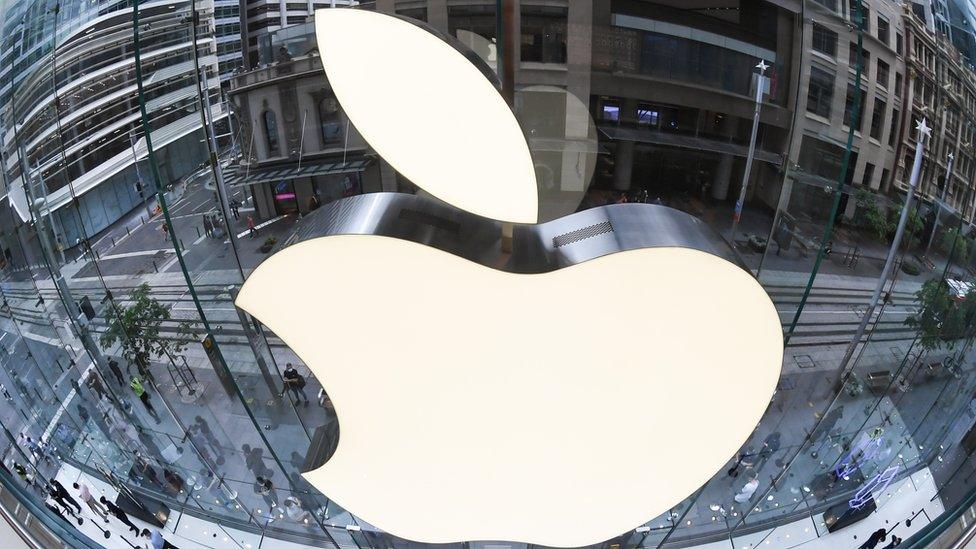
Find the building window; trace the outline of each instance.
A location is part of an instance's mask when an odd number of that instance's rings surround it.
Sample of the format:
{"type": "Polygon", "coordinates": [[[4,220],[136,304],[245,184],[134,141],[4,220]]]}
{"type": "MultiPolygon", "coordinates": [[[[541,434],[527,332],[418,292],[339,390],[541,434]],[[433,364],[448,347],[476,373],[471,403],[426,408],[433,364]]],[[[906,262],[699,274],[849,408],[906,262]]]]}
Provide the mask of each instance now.
{"type": "Polygon", "coordinates": [[[837,0],[813,0],[833,12],[837,12],[837,0]]]}
{"type": "Polygon", "coordinates": [[[342,138],[342,129],[339,114],[339,106],[335,97],[330,96],[324,98],[319,102],[318,106],[321,137],[324,145],[334,144],[340,142],[342,138]]]}
{"type": "Polygon", "coordinates": [[[567,9],[562,7],[534,6],[522,5],[521,10],[521,60],[528,62],[557,63],[566,63],[566,43],[567,9]]]}
{"type": "Polygon", "coordinates": [[[834,74],[830,72],[814,66],[811,70],[807,102],[807,111],[825,118],[829,118],[834,84],[834,74]]]}
{"type": "MultiPolygon", "coordinates": [[[[858,48],[856,42],[851,42],[849,52],[849,65],[851,69],[856,69],[858,62],[858,48]]],[[[867,49],[861,48],[862,70],[862,77],[867,77],[868,75],[870,64],[870,53],[867,49]]]]}
{"type": "Polygon", "coordinates": [[[877,36],[880,41],[886,45],[889,45],[889,31],[890,33],[889,21],[885,18],[879,15],[877,23],[877,36]]]}
{"type": "Polygon", "coordinates": [[[882,170],[882,172],[881,179],[879,183],[879,188],[886,186],[888,180],[890,175],[890,171],[886,168],[882,170]]]}
{"type": "MultiPolygon", "coordinates": [[[[853,112],[855,92],[855,87],[853,83],[848,83],[847,93],[845,102],[844,125],[850,127],[852,126],[853,112]]],[[[858,108],[857,125],[854,127],[857,132],[861,130],[864,117],[864,106],[866,93],[861,89],[858,108]]]]}
{"type": "Polygon", "coordinates": [[[903,51],[903,37],[901,33],[896,33],[896,52],[898,55],[902,55],[903,51]]]}
{"type": "Polygon", "coordinates": [[[899,111],[896,109],[892,109],[890,129],[888,141],[888,146],[894,146],[895,141],[898,129],[899,120],[899,111]]]}
{"type": "Polygon", "coordinates": [[[861,21],[863,24],[863,29],[866,33],[870,31],[870,11],[867,6],[857,0],[855,0],[850,2],[849,13],[850,22],[855,25],[855,29],[859,22],[857,15],[857,5],[860,4],[861,8],[861,21]]]}
{"type": "Polygon", "coordinates": [[[882,100],[875,97],[870,130],[870,136],[875,139],[880,139],[882,129],[884,120],[884,116],[886,108],[886,103],[882,100]]]}
{"type": "Polygon", "coordinates": [[[865,187],[869,187],[872,179],[875,166],[870,163],[866,163],[865,166],[862,179],[862,183],[865,187]]]}
{"type": "Polygon", "coordinates": [[[887,89],[889,84],[890,72],[889,65],[879,58],[877,61],[876,80],[879,85],[887,89]]]}
{"type": "Polygon", "coordinates": [[[268,148],[269,156],[275,156],[280,154],[280,150],[276,117],[273,111],[267,110],[262,115],[262,119],[268,148]]]}
{"type": "Polygon", "coordinates": [[[897,97],[902,97],[902,93],[903,79],[902,75],[899,73],[895,73],[894,95],[897,97]]]}
{"type": "Polygon", "coordinates": [[[815,23],[813,23],[812,46],[814,50],[824,54],[832,58],[836,57],[838,34],[823,26],[815,23]]]}

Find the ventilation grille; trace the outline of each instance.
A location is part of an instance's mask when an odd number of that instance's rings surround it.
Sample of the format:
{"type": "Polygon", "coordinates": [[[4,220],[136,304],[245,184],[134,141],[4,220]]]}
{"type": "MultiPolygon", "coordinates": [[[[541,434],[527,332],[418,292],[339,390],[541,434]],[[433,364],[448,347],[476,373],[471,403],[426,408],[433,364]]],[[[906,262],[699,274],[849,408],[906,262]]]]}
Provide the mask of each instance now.
{"type": "Polygon", "coordinates": [[[613,232],[612,224],[608,221],[606,221],[553,237],[553,245],[557,248],[571,244],[602,234],[613,232]]]}

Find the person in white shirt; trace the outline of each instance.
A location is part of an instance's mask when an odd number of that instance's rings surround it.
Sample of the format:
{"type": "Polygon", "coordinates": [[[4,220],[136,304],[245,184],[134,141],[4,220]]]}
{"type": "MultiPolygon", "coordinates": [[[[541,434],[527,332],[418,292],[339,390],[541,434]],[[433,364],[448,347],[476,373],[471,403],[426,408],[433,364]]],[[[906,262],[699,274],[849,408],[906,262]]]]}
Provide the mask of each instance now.
{"type": "Polygon", "coordinates": [[[105,523],[109,523],[106,510],[91,494],[89,489],[85,483],[73,483],[73,487],[79,491],[81,499],[86,503],[90,509],[103,519],[105,523]]]}

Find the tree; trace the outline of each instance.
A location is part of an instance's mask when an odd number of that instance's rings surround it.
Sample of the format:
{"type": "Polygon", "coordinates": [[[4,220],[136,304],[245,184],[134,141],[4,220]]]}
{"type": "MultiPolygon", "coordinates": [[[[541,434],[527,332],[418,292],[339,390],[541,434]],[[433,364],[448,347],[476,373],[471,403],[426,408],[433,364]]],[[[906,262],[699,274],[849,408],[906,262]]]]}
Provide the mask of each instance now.
{"type": "Polygon", "coordinates": [[[916,294],[917,311],[904,320],[905,325],[915,329],[918,335],[920,345],[927,350],[933,350],[944,346],[951,349],[957,340],[964,337],[976,311],[976,290],[971,289],[963,299],[956,299],[948,285],[939,278],[927,280],[916,294]]]}
{"type": "Polygon", "coordinates": [[[864,204],[864,216],[868,227],[879,239],[884,240],[892,230],[892,226],[888,219],[887,215],[878,207],[875,201],[871,199],[864,204]]]}
{"type": "Polygon", "coordinates": [[[946,230],[943,234],[940,244],[940,249],[947,255],[952,253],[952,258],[954,262],[960,265],[966,265],[970,250],[968,244],[967,239],[959,233],[958,229],[953,227],[946,230]],[[955,241],[955,248],[952,247],[955,241]]]}
{"type": "Polygon", "coordinates": [[[141,376],[151,378],[148,368],[151,358],[173,357],[180,354],[185,350],[191,331],[189,322],[180,322],[176,338],[162,338],[160,332],[162,323],[171,319],[170,310],[150,295],[150,286],[144,282],[129,295],[129,306],[119,304],[113,311],[114,315],[110,316],[107,329],[99,339],[103,347],[108,348],[118,343],[124,359],[137,366],[141,376]]]}

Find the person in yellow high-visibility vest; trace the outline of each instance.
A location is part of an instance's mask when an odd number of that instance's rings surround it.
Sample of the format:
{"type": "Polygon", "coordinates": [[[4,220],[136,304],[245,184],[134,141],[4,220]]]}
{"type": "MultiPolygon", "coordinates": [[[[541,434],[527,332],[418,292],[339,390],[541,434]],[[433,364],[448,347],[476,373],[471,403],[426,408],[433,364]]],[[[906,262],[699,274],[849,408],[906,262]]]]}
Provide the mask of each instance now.
{"type": "Polygon", "coordinates": [[[150,401],[149,393],[143,386],[138,377],[133,377],[131,381],[130,386],[136,395],[141,401],[157,424],[162,423],[156,411],[150,401]]]}

